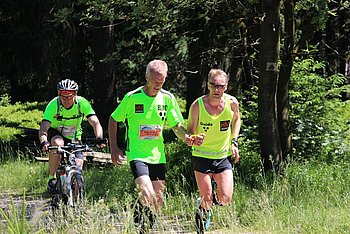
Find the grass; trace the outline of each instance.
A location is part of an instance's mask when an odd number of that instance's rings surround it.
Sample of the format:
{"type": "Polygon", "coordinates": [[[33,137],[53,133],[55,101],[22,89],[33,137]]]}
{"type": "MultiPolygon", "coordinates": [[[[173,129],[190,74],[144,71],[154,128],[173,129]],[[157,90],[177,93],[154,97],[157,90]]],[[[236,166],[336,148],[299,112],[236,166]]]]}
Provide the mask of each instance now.
{"type": "MultiPolygon", "coordinates": [[[[211,228],[212,232],[229,233],[347,233],[350,228],[350,190],[347,183],[350,179],[348,163],[339,163],[335,165],[329,165],[317,162],[293,163],[286,170],[286,175],[272,183],[265,183],[258,187],[262,189],[251,188],[244,184],[236,183],[233,205],[225,207],[213,207],[213,222],[211,228]]],[[[87,233],[137,233],[132,221],[132,209],[134,202],[135,188],[128,166],[120,167],[109,166],[103,167],[93,166],[86,166],[85,172],[87,199],[86,204],[73,213],[80,212],[79,219],[75,219],[66,215],[60,218],[49,213],[36,223],[32,230],[44,230],[50,233],[82,232],[87,233]]],[[[9,193],[19,193],[24,190],[28,193],[46,193],[46,183],[47,163],[29,162],[23,158],[14,159],[1,162],[0,173],[7,176],[0,177],[0,190],[9,193]]],[[[195,228],[193,221],[197,193],[190,194],[177,192],[176,194],[168,193],[162,212],[157,224],[157,229],[162,233],[193,232],[195,228]]],[[[6,230],[6,225],[1,225],[0,230],[6,230]]]]}
{"type": "MultiPolygon", "coordinates": [[[[350,233],[350,189],[348,185],[350,180],[350,165],[344,154],[328,149],[333,159],[326,162],[319,160],[312,160],[292,163],[287,166],[284,176],[273,181],[261,175],[260,157],[257,152],[256,143],[247,138],[242,141],[240,146],[241,160],[235,171],[235,192],[232,204],[226,207],[213,207],[213,222],[209,233],[350,233]]],[[[17,203],[12,203],[10,197],[20,198],[24,191],[28,198],[35,196],[49,198],[46,188],[48,171],[46,163],[29,161],[30,157],[24,153],[18,153],[6,147],[6,142],[13,139],[17,126],[37,128],[42,114],[43,104],[33,103],[0,106],[0,174],[1,208],[7,207],[0,216],[6,222],[0,222],[0,233],[8,233],[11,225],[21,227],[19,232],[70,233],[137,233],[132,218],[136,192],[129,166],[116,167],[109,165],[98,166],[85,165],[84,170],[86,189],[86,198],[84,205],[77,209],[69,210],[61,209],[54,215],[44,207],[40,207],[32,219],[23,216],[25,201],[17,203]]],[[[165,203],[157,222],[157,230],[161,233],[195,233],[194,216],[197,193],[189,158],[190,150],[179,142],[171,142],[166,144],[166,152],[168,156],[167,190],[165,203]]]]}
{"type": "Polygon", "coordinates": [[[20,133],[21,131],[15,127],[25,127],[38,129],[43,113],[44,103],[32,102],[34,103],[17,103],[13,105],[0,105],[0,139],[7,141],[13,140],[15,139],[14,134],[20,133]]]}

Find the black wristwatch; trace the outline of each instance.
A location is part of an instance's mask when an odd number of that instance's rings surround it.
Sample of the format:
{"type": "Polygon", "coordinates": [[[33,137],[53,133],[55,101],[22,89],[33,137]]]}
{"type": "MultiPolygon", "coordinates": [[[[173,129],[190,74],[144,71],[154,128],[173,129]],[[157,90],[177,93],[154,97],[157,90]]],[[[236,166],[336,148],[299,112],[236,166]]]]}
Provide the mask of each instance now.
{"type": "Polygon", "coordinates": [[[238,148],[238,138],[233,138],[231,142],[234,146],[238,148]]]}

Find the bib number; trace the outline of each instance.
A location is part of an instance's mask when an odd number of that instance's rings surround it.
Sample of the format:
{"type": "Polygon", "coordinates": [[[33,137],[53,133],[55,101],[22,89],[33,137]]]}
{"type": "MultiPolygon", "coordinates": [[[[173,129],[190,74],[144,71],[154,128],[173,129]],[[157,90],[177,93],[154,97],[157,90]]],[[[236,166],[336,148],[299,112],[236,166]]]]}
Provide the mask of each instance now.
{"type": "Polygon", "coordinates": [[[76,127],[74,126],[62,126],[60,127],[61,131],[61,134],[65,137],[70,136],[74,136],[74,135],[76,131],[76,127]]]}
{"type": "Polygon", "coordinates": [[[162,127],[159,125],[140,125],[139,134],[139,139],[142,140],[150,140],[159,139],[161,135],[162,131],[162,127]]]}

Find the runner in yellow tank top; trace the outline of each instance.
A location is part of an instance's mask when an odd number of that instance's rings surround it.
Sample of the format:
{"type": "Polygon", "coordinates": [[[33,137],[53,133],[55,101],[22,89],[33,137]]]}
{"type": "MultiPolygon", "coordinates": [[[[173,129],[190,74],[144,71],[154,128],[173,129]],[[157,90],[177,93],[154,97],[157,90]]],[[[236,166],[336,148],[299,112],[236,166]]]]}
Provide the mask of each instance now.
{"type": "Polygon", "coordinates": [[[217,199],[219,204],[223,205],[227,205],[231,202],[233,193],[233,167],[232,162],[237,163],[239,159],[238,143],[237,139],[240,129],[241,124],[239,110],[239,104],[236,98],[230,95],[224,93],[227,89],[228,82],[229,78],[224,71],[217,69],[213,69],[209,71],[208,80],[208,84],[209,94],[203,96],[194,101],[191,106],[189,114],[187,130],[188,134],[193,134],[192,142],[186,141],[188,145],[192,145],[192,163],[200,196],[200,203],[196,215],[196,224],[198,229],[207,229],[209,225],[211,212],[210,209],[213,203],[213,192],[211,180],[214,179],[217,185],[217,199]]]}
{"type": "Polygon", "coordinates": [[[206,136],[204,141],[200,146],[192,145],[192,156],[199,157],[211,159],[221,159],[226,158],[231,155],[231,137],[232,133],[231,128],[231,123],[233,115],[233,111],[231,109],[230,95],[223,94],[223,109],[221,113],[215,114],[210,114],[207,110],[205,106],[208,105],[204,102],[205,96],[201,97],[197,99],[199,108],[199,114],[197,126],[195,134],[204,133],[206,136]]]}

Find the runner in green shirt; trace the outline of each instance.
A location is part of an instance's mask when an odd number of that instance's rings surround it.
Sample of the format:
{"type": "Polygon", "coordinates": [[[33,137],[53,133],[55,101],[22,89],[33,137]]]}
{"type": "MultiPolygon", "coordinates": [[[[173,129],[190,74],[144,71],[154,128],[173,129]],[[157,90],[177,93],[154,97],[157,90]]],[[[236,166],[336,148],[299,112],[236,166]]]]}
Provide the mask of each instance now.
{"type": "MultiPolygon", "coordinates": [[[[57,86],[58,96],[51,100],[46,107],[39,131],[40,149],[45,152],[48,151],[48,145],[63,146],[69,142],[81,140],[82,131],[81,124],[85,116],[92,127],[93,127],[97,142],[98,147],[105,147],[105,142],[103,139],[103,130],[97,117],[89,102],[84,98],[80,96],[77,96],[78,88],[77,83],[72,80],[67,79],[59,82],[57,86]]],[[[49,175],[48,188],[51,193],[55,193],[55,182],[56,184],[55,174],[60,162],[60,158],[59,154],[49,152],[49,175]]],[[[78,154],[76,160],[77,165],[83,167],[83,154],[78,154]]]]}
{"type": "MultiPolygon", "coordinates": [[[[162,89],[167,76],[167,63],[161,60],[153,60],[147,66],[145,76],[147,83],[143,86],[136,89],[126,94],[116,109],[111,115],[108,128],[110,141],[111,155],[113,163],[117,165],[122,165],[126,155],[127,160],[130,165],[137,186],[140,192],[140,197],[141,207],[151,207],[157,212],[163,203],[163,194],[165,187],[165,169],[166,159],[164,151],[163,134],[163,129],[166,122],[180,139],[186,140],[186,137],[190,139],[182,125],[184,121],[175,97],[169,92],[162,89]],[[124,122],[126,126],[126,144],[125,155],[117,145],[117,130],[118,122],[124,122]]],[[[135,221],[139,223],[141,214],[141,208],[135,216],[135,221]]],[[[149,216],[151,223],[154,216],[149,216]]]]}

